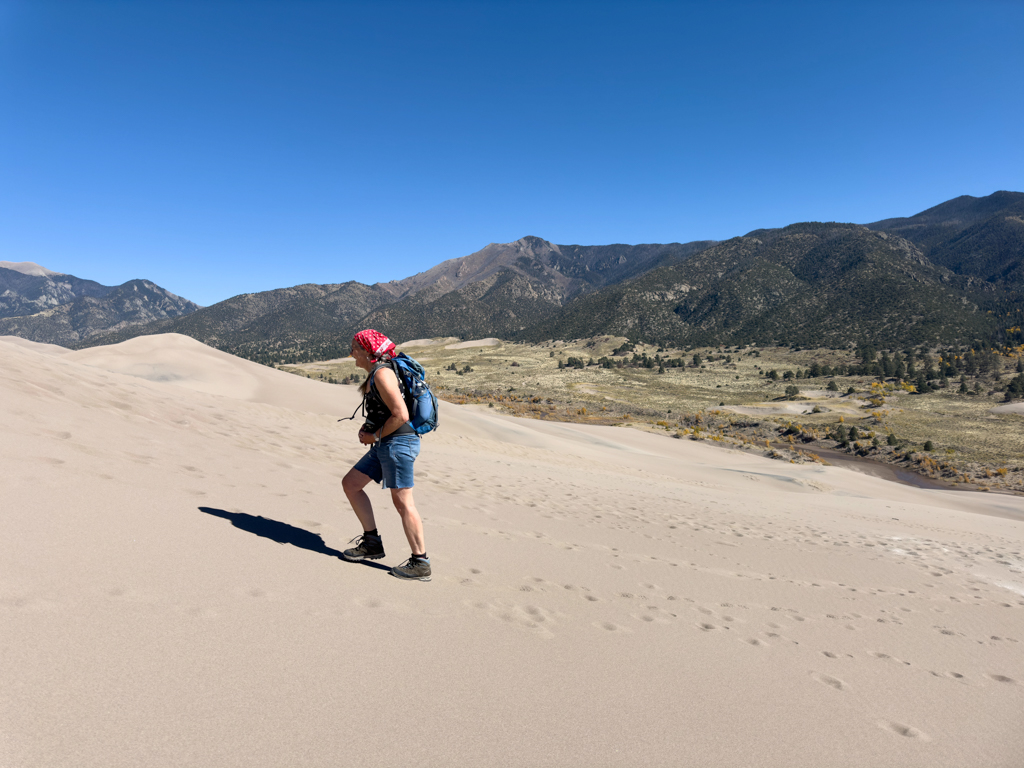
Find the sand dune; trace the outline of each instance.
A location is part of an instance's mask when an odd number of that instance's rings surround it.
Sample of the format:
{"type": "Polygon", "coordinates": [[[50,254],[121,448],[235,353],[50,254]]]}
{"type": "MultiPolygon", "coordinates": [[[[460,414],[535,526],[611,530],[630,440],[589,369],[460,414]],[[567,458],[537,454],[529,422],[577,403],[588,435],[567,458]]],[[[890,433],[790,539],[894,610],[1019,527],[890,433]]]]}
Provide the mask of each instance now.
{"type": "Polygon", "coordinates": [[[69,349],[57,345],[33,342],[19,337],[6,335],[0,335],[0,344],[20,347],[33,350],[39,353],[63,355],[70,352],[69,349]]]}
{"type": "Polygon", "coordinates": [[[460,349],[480,347],[497,346],[501,344],[500,340],[496,338],[483,338],[485,339],[470,340],[453,344],[448,344],[444,349],[455,350],[460,349]]]}
{"type": "Polygon", "coordinates": [[[453,342],[458,342],[458,337],[445,337],[447,338],[435,339],[431,338],[411,340],[397,344],[398,350],[422,347],[444,345],[453,342]]]}
{"type": "MultiPolygon", "coordinates": [[[[860,409],[867,405],[868,401],[851,397],[835,395],[824,390],[800,390],[800,396],[813,399],[801,401],[775,401],[743,406],[723,406],[722,410],[750,416],[767,415],[795,415],[811,413],[816,406],[827,408],[830,412],[850,414],[858,414],[860,409]]],[[[884,406],[880,410],[887,410],[884,406]]]]}
{"type": "Polygon", "coordinates": [[[238,400],[316,413],[350,415],[360,400],[353,387],[328,387],[319,382],[282,373],[262,365],[223,353],[186,336],[178,334],[164,334],[157,336],[141,336],[116,345],[95,347],[69,353],[66,359],[109,372],[238,400]]]}
{"type": "MultiPolygon", "coordinates": [[[[484,409],[443,404],[441,429],[424,439],[416,487],[436,576],[431,584],[398,582],[377,566],[343,563],[336,554],[359,529],[340,492],[340,478],[361,453],[352,422],[337,423],[358,404],[355,388],[322,384],[239,360],[180,336],[156,336],[64,355],[0,338],[4,537],[0,538],[0,766],[331,766],[341,765],[512,766],[1019,766],[1024,749],[1024,504],[1019,497],[920,490],[832,467],[794,465],[627,429],[517,420],[484,409]]],[[[397,517],[373,490],[390,567],[408,555],[397,517]]]]}
{"type": "Polygon", "coordinates": [[[1010,413],[1024,415],[1024,402],[1016,402],[998,406],[990,409],[991,413],[997,414],[1010,413]]]}

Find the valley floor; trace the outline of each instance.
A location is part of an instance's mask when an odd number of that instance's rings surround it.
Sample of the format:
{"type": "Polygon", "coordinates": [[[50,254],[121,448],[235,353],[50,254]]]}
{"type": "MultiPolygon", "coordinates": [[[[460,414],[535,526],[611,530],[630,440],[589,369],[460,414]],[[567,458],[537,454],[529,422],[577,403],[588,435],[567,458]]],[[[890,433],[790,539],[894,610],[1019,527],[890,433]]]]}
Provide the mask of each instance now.
{"type": "MultiPolygon", "coordinates": [[[[588,424],[621,425],[693,439],[720,442],[789,461],[816,461],[841,452],[849,463],[862,459],[893,466],[952,488],[1024,494],[1024,402],[1005,403],[1002,392],[988,393],[995,380],[1015,375],[1016,358],[1005,358],[1003,369],[973,384],[986,384],[984,393],[959,394],[955,386],[925,394],[912,394],[894,384],[863,376],[837,376],[786,380],[781,377],[818,365],[848,364],[856,360],[852,352],[767,348],[675,350],[638,345],[624,357],[612,353],[627,340],[620,337],[601,337],[568,343],[514,344],[493,339],[461,342],[454,338],[417,340],[401,347],[426,365],[430,383],[442,398],[456,404],[482,404],[519,417],[588,424]],[[603,358],[625,364],[636,354],[687,362],[686,367],[608,368],[587,364],[603,358]],[[860,431],[844,448],[834,436],[839,426],[860,431]],[[584,367],[558,367],[573,359],[583,361],[584,367]],[[794,385],[800,394],[788,399],[785,389],[794,385]],[[774,369],[781,376],[776,382],[765,375],[774,369]],[[700,366],[692,365],[694,353],[700,356],[700,366]]],[[[338,381],[364,377],[349,358],[284,368],[303,376],[338,381]]]]}

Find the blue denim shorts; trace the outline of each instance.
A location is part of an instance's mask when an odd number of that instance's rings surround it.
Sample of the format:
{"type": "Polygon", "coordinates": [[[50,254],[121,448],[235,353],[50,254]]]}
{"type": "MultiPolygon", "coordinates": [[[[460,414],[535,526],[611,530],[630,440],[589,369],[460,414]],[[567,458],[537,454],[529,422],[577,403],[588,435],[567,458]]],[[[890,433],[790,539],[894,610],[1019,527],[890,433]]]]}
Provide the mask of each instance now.
{"type": "Polygon", "coordinates": [[[413,464],[420,451],[420,436],[412,434],[390,436],[372,446],[368,452],[355,464],[354,469],[368,476],[375,482],[382,483],[382,489],[391,489],[412,488],[414,484],[413,464]]]}

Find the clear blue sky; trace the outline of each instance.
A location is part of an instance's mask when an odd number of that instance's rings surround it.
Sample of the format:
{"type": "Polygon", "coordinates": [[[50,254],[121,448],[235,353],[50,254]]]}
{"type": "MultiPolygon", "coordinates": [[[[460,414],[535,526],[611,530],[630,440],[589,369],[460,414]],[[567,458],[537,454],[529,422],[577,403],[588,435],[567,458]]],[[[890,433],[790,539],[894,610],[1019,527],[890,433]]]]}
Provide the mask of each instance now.
{"type": "Polygon", "coordinates": [[[307,282],[377,281],[400,278],[482,247],[532,234],[560,243],[599,244],[725,239],[758,228],[809,220],[869,221],[914,213],[955,196],[1024,187],[1024,2],[618,2],[216,2],[0,0],[0,260],[27,261],[113,285],[140,276],[204,305],[238,294],[307,282]]]}

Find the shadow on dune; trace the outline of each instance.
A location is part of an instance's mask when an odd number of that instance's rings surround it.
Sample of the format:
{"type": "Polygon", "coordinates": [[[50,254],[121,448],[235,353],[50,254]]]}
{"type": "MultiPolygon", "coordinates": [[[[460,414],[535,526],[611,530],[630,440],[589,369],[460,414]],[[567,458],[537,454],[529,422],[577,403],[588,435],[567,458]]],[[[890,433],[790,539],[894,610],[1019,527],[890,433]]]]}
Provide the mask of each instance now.
{"type": "MultiPolygon", "coordinates": [[[[203,513],[230,521],[234,527],[281,544],[289,544],[298,548],[342,559],[341,552],[327,546],[320,535],[292,525],[260,516],[255,516],[244,513],[236,513],[214,508],[201,506],[197,509],[203,513]]],[[[364,560],[361,564],[378,569],[390,570],[386,565],[364,560]]]]}

